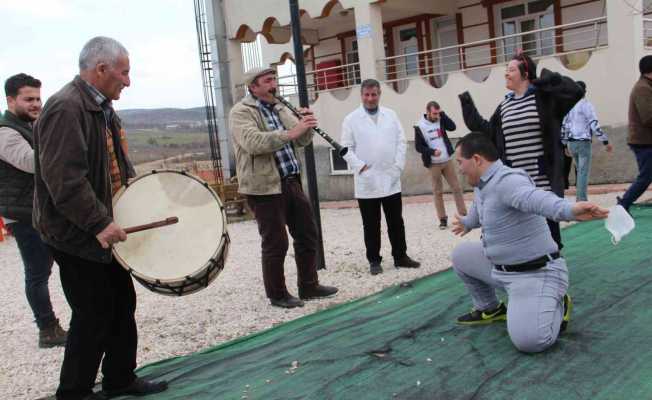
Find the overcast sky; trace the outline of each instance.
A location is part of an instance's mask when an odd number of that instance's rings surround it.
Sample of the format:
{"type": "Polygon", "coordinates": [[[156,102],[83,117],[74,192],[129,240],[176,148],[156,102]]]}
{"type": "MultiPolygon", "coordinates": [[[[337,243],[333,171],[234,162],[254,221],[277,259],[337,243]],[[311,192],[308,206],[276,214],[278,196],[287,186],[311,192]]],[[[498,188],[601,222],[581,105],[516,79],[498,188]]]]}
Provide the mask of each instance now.
{"type": "Polygon", "coordinates": [[[114,104],[117,109],[174,107],[186,108],[204,105],[194,15],[193,1],[187,0],[0,0],[0,80],[2,84],[0,109],[5,111],[4,90],[4,81],[10,76],[20,72],[27,73],[43,81],[42,94],[44,100],[71,80],[78,72],[78,56],[83,45],[93,36],[109,36],[121,42],[130,53],[131,69],[131,86],[123,90],[121,99],[114,104]]]}

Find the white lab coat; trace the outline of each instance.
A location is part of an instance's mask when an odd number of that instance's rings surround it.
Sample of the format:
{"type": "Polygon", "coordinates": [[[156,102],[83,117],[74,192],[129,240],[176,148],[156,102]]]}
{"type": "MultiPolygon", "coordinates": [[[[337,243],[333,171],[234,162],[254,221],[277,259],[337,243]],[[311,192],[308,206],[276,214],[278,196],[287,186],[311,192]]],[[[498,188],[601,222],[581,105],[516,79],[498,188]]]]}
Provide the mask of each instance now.
{"type": "Polygon", "coordinates": [[[400,178],[405,165],[406,149],[406,141],[404,131],[396,114],[393,110],[383,107],[379,107],[377,124],[368,114],[362,105],[345,117],[342,126],[341,145],[350,149],[344,157],[354,172],[354,188],[355,198],[365,199],[386,197],[401,192],[401,183],[400,178]],[[365,164],[370,168],[361,173],[360,171],[365,164]]]}

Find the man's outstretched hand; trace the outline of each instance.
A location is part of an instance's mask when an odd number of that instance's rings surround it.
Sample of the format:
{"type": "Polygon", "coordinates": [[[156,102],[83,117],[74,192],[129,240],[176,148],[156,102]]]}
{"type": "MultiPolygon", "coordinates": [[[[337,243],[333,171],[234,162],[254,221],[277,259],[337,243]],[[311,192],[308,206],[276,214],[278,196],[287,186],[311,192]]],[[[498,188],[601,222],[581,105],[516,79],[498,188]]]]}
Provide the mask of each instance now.
{"type": "Polygon", "coordinates": [[[603,219],[607,218],[609,214],[609,210],[599,206],[594,203],[586,201],[582,201],[574,204],[572,208],[572,211],[575,217],[579,221],[586,221],[599,219],[603,219]]]}

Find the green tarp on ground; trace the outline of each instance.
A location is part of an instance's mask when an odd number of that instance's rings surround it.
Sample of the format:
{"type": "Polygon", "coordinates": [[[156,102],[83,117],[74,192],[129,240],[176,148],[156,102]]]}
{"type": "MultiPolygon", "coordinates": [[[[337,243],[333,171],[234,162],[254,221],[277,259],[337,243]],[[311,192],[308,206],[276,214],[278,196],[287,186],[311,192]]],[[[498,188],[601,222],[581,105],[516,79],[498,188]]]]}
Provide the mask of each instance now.
{"type": "Polygon", "coordinates": [[[574,300],[574,311],[569,329],[552,348],[543,354],[527,355],[518,352],[511,344],[504,323],[480,327],[460,327],[452,323],[457,316],[468,311],[470,304],[462,284],[450,270],[406,284],[254,334],[196,354],[163,361],[142,368],[138,374],[149,378],[170,380],[170,390],[152,397],[160,400],[185,399],[461,399],[609,399],[652,399],[652,208],[635,208],[634,214],[638,228],[615,247],[601,221],[574,225],[563,231],[571,282],[570,293],[574,300]]]}

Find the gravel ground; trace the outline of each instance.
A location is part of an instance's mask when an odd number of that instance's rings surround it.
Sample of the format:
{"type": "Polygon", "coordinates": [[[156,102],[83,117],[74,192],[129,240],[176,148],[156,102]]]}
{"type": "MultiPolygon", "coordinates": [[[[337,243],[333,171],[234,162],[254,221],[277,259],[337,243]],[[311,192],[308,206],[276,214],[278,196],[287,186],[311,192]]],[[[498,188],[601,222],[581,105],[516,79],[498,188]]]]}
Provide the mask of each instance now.
{"type": "MultiPolygon", "coordinates": [[[[476,231],[462,238],[454,237],[449,230],[439,231],[432,203],[405,202],[404,215],[409,255],[422,262],[422,267],[416,270],[394,269],[387,237],[383,231],[384,273],[373,277],[369,274],[364,249],[361,220],[357,209],[322,209],[322,220],[328,270],[319,272],[321,283],[340,287],[339,295],[329,299],[307,302],[304,308],[287,310],[271,307],[265,297],[260,269],[260,242],[255,222],[248,221],[228,225],[232,241],[227,266],[220,276],[206,289],[186,297],[172,298],[152,293],[136,283],[139,302],[136,317],[139,329],[138,365],[176,356],[187,354],[303,316],[325,308],[371,294],[393,285],[449,268],[449,254],[453,247],[462,240],[477,240],[480,234],[476,231]]],[[[0,399],[33,399],[53,393],[56,389],[63,352],[62,348],[38,349],[38,333],[24,294],[22,263],[14,240],[9,238],[0,244],[0,270],[4,272],[6,278],[0,281],[0,302],[5,306],[0,318],[0,399]]],[[[55,311],[65,327],[70,319],[70,312],[61,289],[56,265],[50,280],[51,296],[55,311]]],[[[296,295],[296,269],[290,253],[286,265],[286,276],[289,290],[296,295]]],[[[616,193],[591,196],[591,200],[607,206],[614,204],[616,193]]],[[[447,208],[452,215],[454,206],[448,197],[447,208]]]]}

